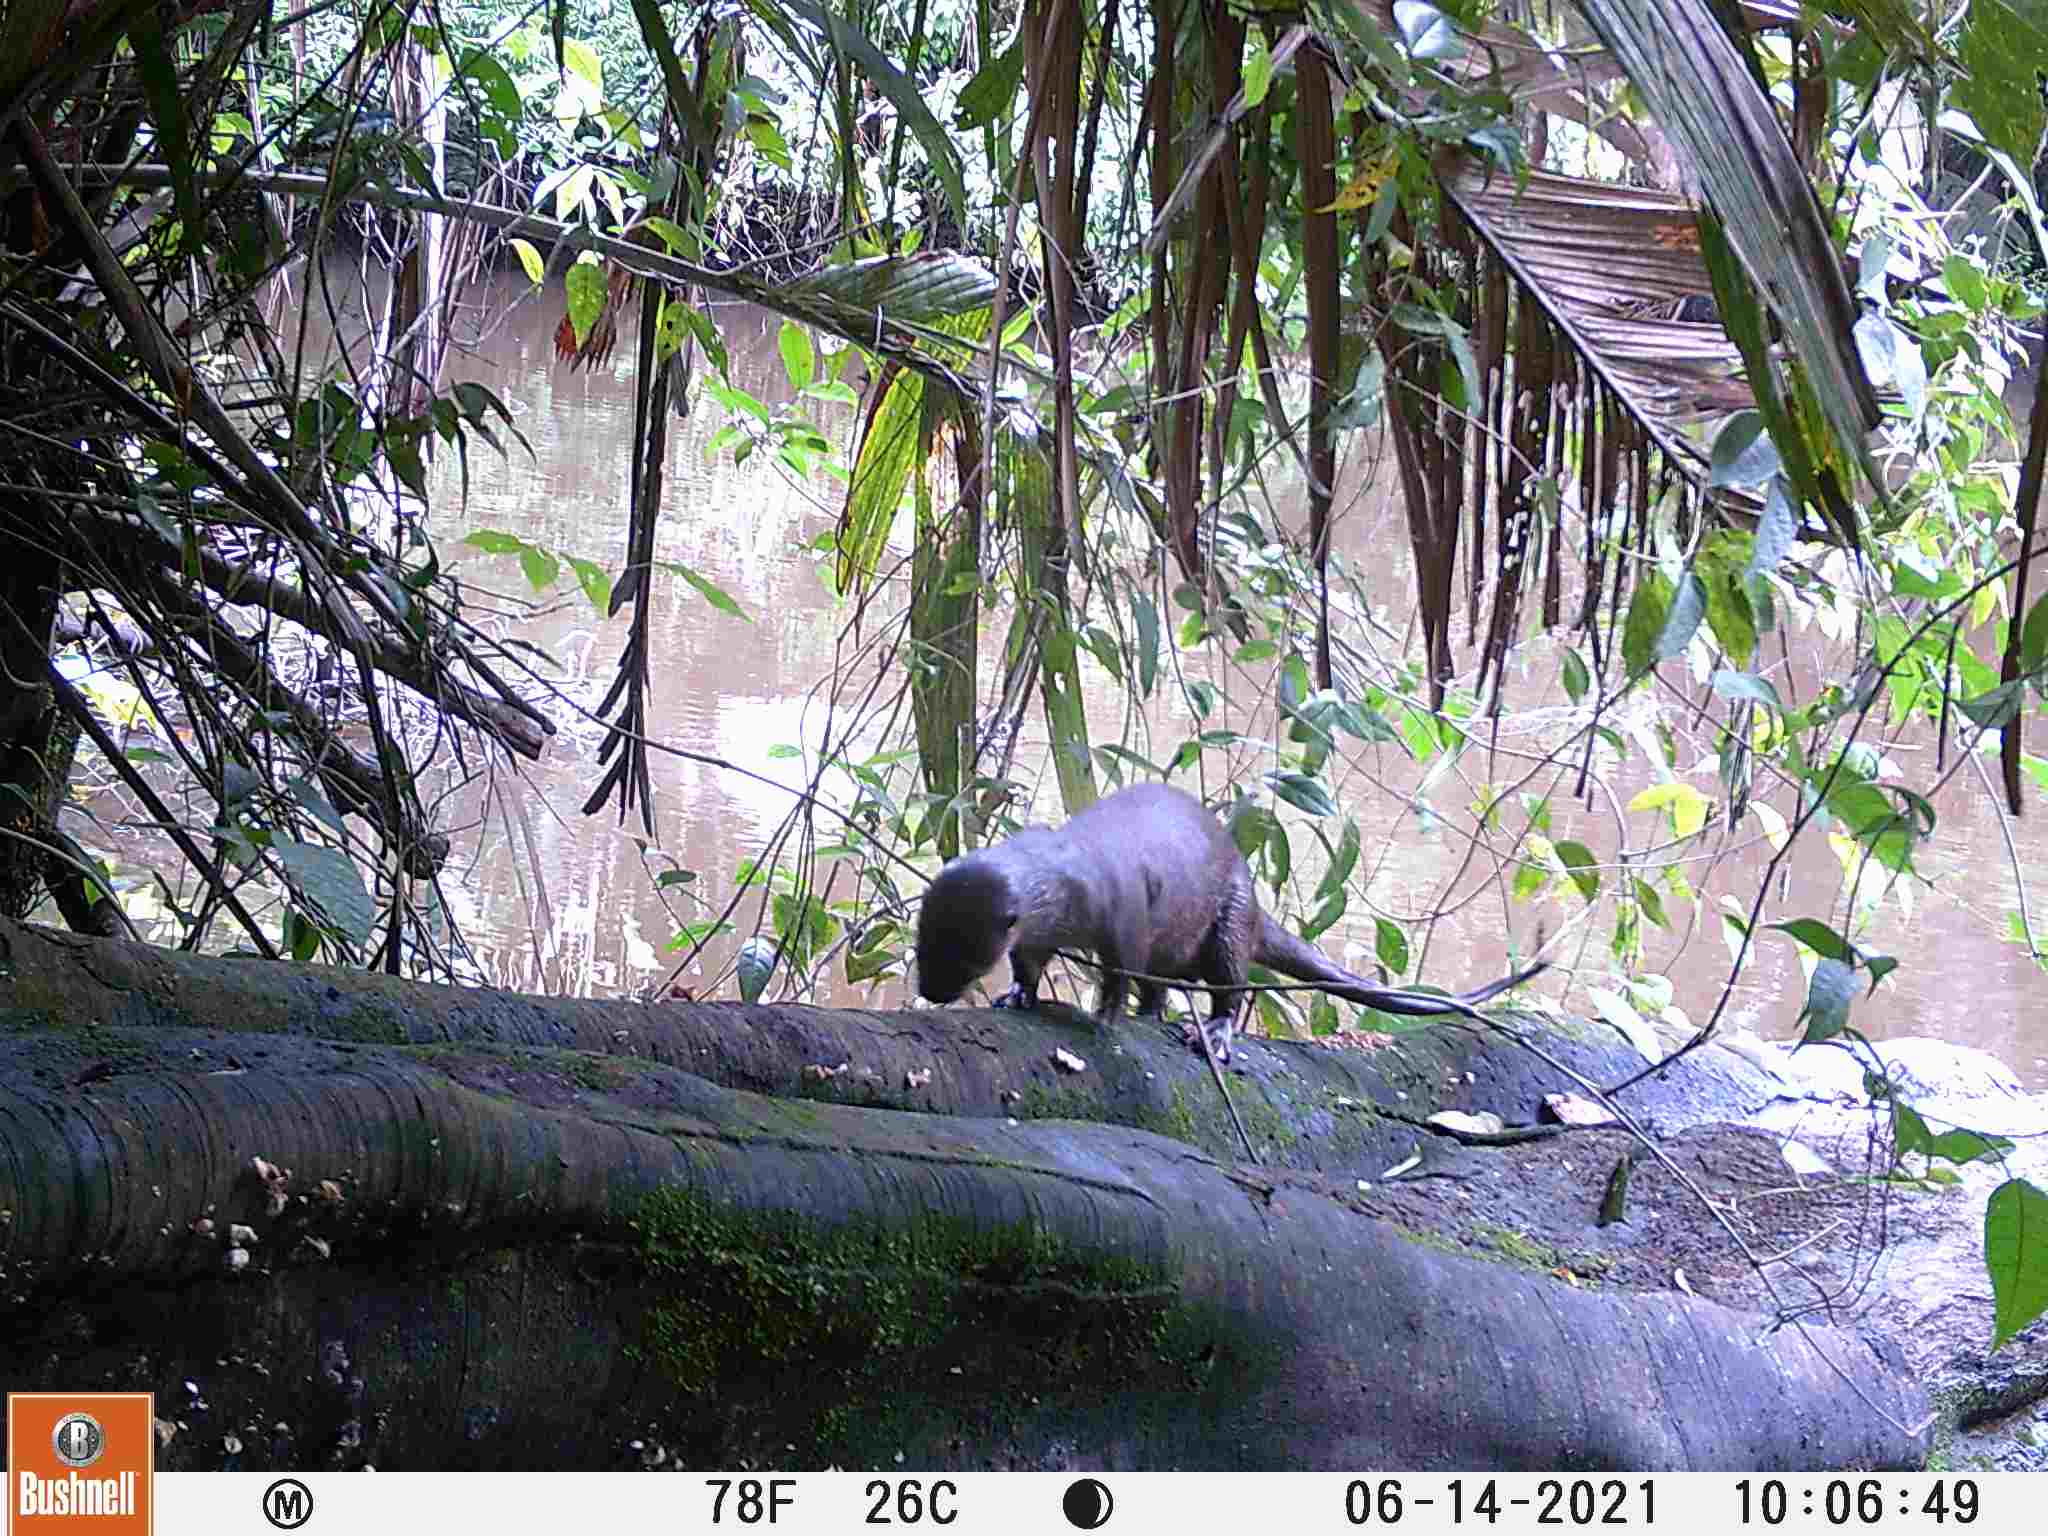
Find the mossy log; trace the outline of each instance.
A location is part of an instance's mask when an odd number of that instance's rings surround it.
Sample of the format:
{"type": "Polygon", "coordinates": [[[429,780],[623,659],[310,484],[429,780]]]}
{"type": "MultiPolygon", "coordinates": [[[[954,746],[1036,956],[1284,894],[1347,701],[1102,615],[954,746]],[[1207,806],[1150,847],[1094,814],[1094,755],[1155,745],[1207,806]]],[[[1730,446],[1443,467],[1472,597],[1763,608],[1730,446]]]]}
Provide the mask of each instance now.
{"type": "MultiPolygon", "coordinates": [[[[686,1031],[654,1029],[661,1008],[512,997],[260,962],[186,956],[0,923],[0,1355],[8,1388],[147,1387],[177,1432],[163,1465],[600,1468],[659,1459],[693,1466],[1610,1467],[1818,1468],[1917,1464],[1925,1402],[1868,1344],[1843,1331],[1785,1328],[1681,1294],[1604,1295],[1461,1254],[1352,1182],[1287,1167],[1234,1168],[1176,1138],[1126,1126],[810,1102],[725,1086],[678,1063],[713,1058],[717,1021],[735,1041],[799,1028],[809,1011],[693,1006],[686,1031]]],[[[996,1058],[1044,1042],[979,1013],[820,1015],[820,1028],[888,1085],[962,1061],[960,1097],[1018,1091],[996,1058]]],[[[767,1048],[732,1049],[793,1094],[815,1061],[769,1071],[767,1048]]],[[[1155,1057],[1136,1033],[1077,1047],[1094,1058],[1155,1057]]]]}

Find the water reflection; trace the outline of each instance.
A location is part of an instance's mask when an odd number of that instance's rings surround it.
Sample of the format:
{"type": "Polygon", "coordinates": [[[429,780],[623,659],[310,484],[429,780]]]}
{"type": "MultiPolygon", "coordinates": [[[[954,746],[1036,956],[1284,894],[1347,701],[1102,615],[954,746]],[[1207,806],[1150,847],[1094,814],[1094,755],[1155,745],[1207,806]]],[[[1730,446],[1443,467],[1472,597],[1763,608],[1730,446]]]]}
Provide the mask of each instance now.
{"type": "MultiPolygon", "coordinates": [[[[653,582],[651,735],[694,756],[655,755],[657,852],[644,853],[633,823],[576,813],[598,776],[594,730],[565,729],[538,766],[466,787],[445,823],[480,827],[448,874],[485,980],[553,994],[641,993],[669,975],[668,936],[702,912],[690,892],[719,896],[788,814],[805,766],[776,747],[818,741],[824,707],[812,690],[833,670],[849,615],[828,593],[811,542],[834,522],[839,488],[824,475],[803,483],[765,452],[736,467],[729,451],[707,461],[704,448],[724,417],[708,400],[673,432],[657,558],[684,561],[734,595],[752,622],[727,617],[666,573],[653,582]],[[656,876],[674,866],[700,872],[694,885],[657,889],[656,876]]],[[[1373,929],[1358,896],[1404,921],[1447,910],[1442,921],[1409,929],[1433,982],[1465,987],[1501,973],[1509,926],[1528,943],[1540,921],[1565,938],[1551,955],[1604,987],[1612,904],[1589,924],[1575,895],[1514,903],[1495,871],[1521,813],[1468,859],[1461,829],[1480,791],[1514,781],[1569,731],[1572,721],[1556,709],[1511,715],[1512,733],[1433,777],[1395,748],[1347,748],[1348,764],[1330,775],[1365,833],[1350,917],[1321,941],[1360,970],[1371,968],[1373,929]],[[1451,821],[1420,813],[1412,800],[1423,789],[1451,821]]],[[[508,282],[493,304],[497,327],[459,372],[489,384],[514,406],[536,457],[473,455],[467,509],[459,508],[453,462],[438,466],[436,517],[444,558],[467,581],[511,598],[531,597],[514,561],[454,545],[458,532],[495,527],[617,569],[622,559],[631,422],[630,347],[599,372],[572,377],[552,360],[555,308],[508,282]]],[[[2048,983],[2001,934],[2013,884],[1997,809],[1967,773],[1939,798],[1940,836],[1919,858],[1933,886],[1914,889],[1910,920],[1893,897],[1863,943],[1901,958],[1900,970],[1854,1019],[1873,1034],[1940,1034],[1991,1049],[2039,1086],[2048,1084],[2048,983]]],[[[1750,896],[1770,854],[1752,819],[1683,866],[1702,903],[1662,893],[1672,930],[1650,929],[1648,967],[1672,975],[1678,1005],[1695,1021],[1707,1017],[1727,974],[1719,895],[1750,896]]],[[[509,631],[559,659],[564,692],[588,710],[609,686],[627,626],[601,620],[566,576],[509,631]]],[[[1337,548],[1368,572],[1378,619],[1397,636],[1409,625],[1406,525],[1378,483],[1354,462],[1335,527],[1337,548]]],[[[1640,763],[1587,806],[1571,803],[1572,769],[1541,768],[1525,791],[1552,797],[1552,838],[1580,837],[1596,850],[1652,835],[1646,816],[1619,811],[1652,777],[1640,763]]],[[[1726,1018],[1773,1038],[1792,1034],[1805,985],[1790,941],[1769,938],[1756,950],[1726,1018]]],[[[735,382],[770,404],[789,400],[772,316],[721,309],[735,382]]],[[[1841,925],[1840,870],[1824,839],[1806,835],[1765,918],[1815,915],[1841,925]]],[[[1839,654],[1810,629],[1793,635],[1771,675],[1787,698],[1847,673],[1839,654]]],[[[1521,645],[1510,662],[1510,706],[1557,702],[1558,649],[1541,637],[1521,645]]],[[[1179,696],[1162,687],[1140,749],[1161,760],[1196,726],[1179,696]]],[[[1183,662],[1241,701],[1256,701],[1270,676],[1210,656],[1183,662]]],[[[1718,801],[1705,737],[1688,738],[1679,719],[1680,773],[1718,801]]],[[[1089,664],[1091,721],[1101,737],[1121,718],[1122,692],[1089,664]]],[[[1317,874],[1312,833],[1297,825],[1294,906],[1306,905],[1317,874]]],[[[905,996],[901,982],[856,989],[839,980],[819,1000],[892,1005],[905,996]]],[[[1915,784],[1931,779],[1931,749],[1909,736],[1885,744],[1915,784]]],[[[2012,826],[2030,879],[2044,870],[2042,816],[2012,826]]],[[[1256,742],[1211,756],[1251,783],[1269,761],[1256,742]]],[[[731,959],[728,938],[680,980],[701,990],[731,959]]],[[[1538,990],[1589,1013],[1588,993],[1547,978],[1538,990]]],[[[821,407],[828,436],[843,438],[851,411],[821,407]]],[[[1026,745],[1019,776],[1041,772],[1042,746],[1026,745]]],[[[1271,711],[1221,723],[1270,731],[1271,711]]],[[[1058,815],[1049,786],[1037,810],[1058,815]]]]}

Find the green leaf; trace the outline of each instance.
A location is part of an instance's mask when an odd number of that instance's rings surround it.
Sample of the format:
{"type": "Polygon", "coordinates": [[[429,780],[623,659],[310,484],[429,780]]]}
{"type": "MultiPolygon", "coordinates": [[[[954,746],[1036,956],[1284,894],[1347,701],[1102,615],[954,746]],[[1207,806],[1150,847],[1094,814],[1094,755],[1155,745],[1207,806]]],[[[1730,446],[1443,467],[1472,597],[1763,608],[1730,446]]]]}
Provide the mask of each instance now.
{"type": "Polygon", "coordinates": [[[2023,624],[2021,653],[2022,669],[2030,673],[2039,670],[2048,660],[2048,596],[2043,596],[2032,604],[2023,624]]]}
{"type": "Polygon", "coordinates": [[[526,541],[512,534],[498,530],[480,529],[467,534],[461,541],[489,554],[514,554],[527,547],[526,541]]]}
{"type": "Polygon", "coordinates": [[[289,885],[308,903],[317,909],[333,929],[357,945],[368,942],[375,917],[373,902],[353,861],[338,850],[277,835],[272,837],[271,848],[289,885]]]}
{"type": "Polygon", "coordinates": [[[2028,1181],[2014,1178],[1994,1190],[1986,1207],[1984,1249],[1994,1295],[1994,1348],[2001,1346],[2048,1310],[2048,1196],[2028,1181]]]}
{"type": "Polygon", "coordinates": [[[524,118],[524,103],[519,87],[502,63],[486,48],[472,47],[462,54],[459,72],[478,86],[481,92],[481,108],[478,115],[480,129],[509,161],[518,155],[518,130],[524,118]]]}
{"type": "Polygon", "coordinates": [[[1563,683],[1569,699],[1576,705],[1586,694],[1590,686],[1590,676],[1588,668],[1576,649],[1567,649],[1563,656],[1563,683]]]}
{"type": "Polygon", "coordinates": [[[1322,901],[1318,908],[1302,926],[1300,935],[1305,939],[1313,941],[1342,918],[1348,906],[1348,894],[1341,888],[1322,901]]]}
{"type": "Polygon", "coordinates": [[[1783,473],[1772,476],[1766,492],[1765,506],[1755,534],[1751,558],[1745,574],[1749,579],[1775,573],[1796,542],[1800,519],[1796,494],[1789,479],[1783,473]]]}
{"type": "Polygon", "coordinates": [[[316,925],[306,920],[297,909],[288,909],[284,916],[282,936],[291,959],[303,963],[309,962],[317,955],[322,938],[321,931],[316,925]]]}
{"type": "Polygon", "coordinates": [[[1933,1133],[1915,1107],[1894,1097],[1893,1105],[1894,1149],[1897,1154],[1916,1153],[1931,1159],[1937,1158],[1959,1165],[1980,1161],[1993,1161],[2010,1154],[2016,1145],[2013,1140],[1961,1127],[1953,1127],[1939,1134],[1933,1133]]]}
{"type": "Polygon", "coordinates": [[[1334,712],[1332,717],[1340,728],[1357,739],[1376,743],[1389,744],[1400,743],[1403,739],[1400,733],[1375,710],[1361,703],[1344,700],[1334,712]]]}
{"type": "Polygon", "coordinates": [[[1439,377],[1439,386],[1448,396],[1462,390],[1466,402],[1478,399],[1479,387],[1476,359],[1471,347],[1468,330],[1456,318],[1439,310],[1411,302],[1399,302],[1392,306],[1390,317],[1396,324],[1416,335],[1437,335],[1443,338],[1456,365],[1455,375],[1446,367],[1439,377]]]}
{"type": "Polygon", "coordinates": [[[1707,612],[1707,605],[1700,579],[1689,569],[1680,576],[1663,628],[1659,633],[1655,648],[1655,659],[1659,662],[1681,655],[1692,640],[1707,612]]]}
{"type": "Polygon", "coordinates": [[[1786,922],[1767,924],[1769,928],[1787,933],[1822,957],[1842,961],[1852,961],[1855,953],[1846,940],[1830,926],[1816,919],[1798,918],[1786,922]]]}
{"type": "Polygon", "coordinates": [[[906,368],[889,372],[862,428],[844,506],[835,535],[838,555],[833,585],[841,592],[852,592],[875,574],[916,463],[928,384],[921,374],[906,368]]]}
{"type": "Polygon", "coordinates": [[[1160,659],[1160,627],[1158,614],[1149,599],[1143,593],[1132,591],[1130,603],[1134,626],[1137,632],[1137,652],[1139,691],[1141,697],[1149,698],[1154,690],[1160,659]]]}
{"type": "Polygon", "coordinates": [[[560,576],[560,561],[547,551],[536,546],[523,544],[518,552],[521,567],[530,584],[536,591],[544,589],[560,576]]]}
{"type": "Polygon", "coordinates": [[[1240,854],[1249,860],[1264,843],[1267,826],[1272,818],[1271,812],[1250,799],[1239,799],[1226,819],[1226,826],[1240,854]]]}
{"type": "Polygon", "coordinates": [[[1963,70],[1950,86],[1954,103],[1968,114],[1983,137],[2025,167],[2032,164],[2044,131],[2043,106],[2036,83],[2039,73],[2048,67],[2048,43],[2039,6],[2025,0],[2016,5],[2007,0],[1973,0],[1955,50],[1963,70]]]}
{"type": "Polygon", "coordinates": [[[1962,594],[1963,586],[1961,574],[1951,568],[1935,566],[1933,562],[1922,557],[1919,551],[1909,548],[1900,550],[1891,571],[1893,591],[1899,595],[1946,602],[1962,594]]]}
{"type": "Polygon", "coordinates": [[[1668,931],[1670,927],[1660,895],[1649,883],[1638,878],[1632,883],[1635,900],[1649,920],[1668,931]]]}
{"type": "Polygon", "coordinates": [[[311,814],[339,838],[347,836],[341,815],[324,794],[309,780],[303,777],[295,777],[287,782],[286,789],[291,798],[311,814]]]}
{"type": "Polygon", "coordinates": [[[403,485],[422,501],[429,500],[424,467],[417,440],[409,435],[403,435],[394,431],[387,434],[385,441],[386,458],[393,472],[403,485]]]}
{"type": "Polygon", "coordinates": [[[643,220],[644,227],[659,237],[669,249],[670,253],[688,260],[696,260],[701,253],[700,242],[677,222],[664,216],[650,215],[643,220]]]}
{"type": "Polygon", "coordinates": [[[1694,576],[1695,585],[1704,592],[1708,626],[1724,652],[1740,666],[1748,666],[1755,649],[1757,629],[1749,598],[1743,587],[1740,575],[1724,549],[1703,551],[1694,576]]]}
{"type": "Polygon", "coordinates": [[[681,349],[691,331],[687,315],[687,307],[671,297],[663,296],[657,315],[655,345],[657,361],[665,363],[681,349]]]}
{"type": "Polygon", "coordinates": [[[1715,693],[1732,700],[1744,700],[1759,703],[1780,714],[1784,714],[1784,707],[1772,684],[1767,680],[1749,673],[1717,668],[1711,679],[1711,685],[1715,693]]]}
{"type": "Polygon", "coordinates": [[[1117,683],[1121,684],[1124,676],[1122,656],[1118,653],[1116,638],[1100,625],[1088,625],[1084,631],[1083,638],[1090,652],[1117,683]]]}
{"type": "Polygon", "coordinates": [[[591,331],[604,308],[607,292],[607,279],[602,267],[595,263],[578,261],[569,268],[565,277],[567,309],[577,345],[582,346],[588,339],[591,331]]]}
{"type": "Polygon", "coordinates": [[[1806,1027],[1802,1043],[1815,1044],[1834,1037],[1846,1029],[1849,1007],[1854,998],[1855,969],[1840,959],[1821,959],[1814,968],[1801,1020],[1806,1027]]]}
{"type": "Polygon", "coordinates": [[[1827,812],[1838,821],[1851,836],[1862,838],[1889,825],[1898,815],[1895,804],[1883,790],[1863,780],[1854,777],[1845,772],[1838,776],[1825,801],[1827,812]]]}
{"type": "Polygon", "coordinates": [[[732,924],[709,918],[682,924],[664,947],[665,951],[672,953],[692,948],[732,930],[732,924]]]}
{"type": "Polygon", "coordinates": [[[762,996],[775,970],[779,949],[775,941],[756,935],[742,942],[736,961],[737,974],[743,1003],[754,1003],[762,996]]]}
{"type": "Polygon", "coordinates": [[[1334,814],[1337,807],[1321,784],[1306,775],[1295,772],[1276,772],[1265,775],[1279,797],[1297,808],[1319,817],[1334,814]]]}
{"type": "Polygon", "coordinates": [[[680,577],[688,583],[716,609],[745,622],[752,622],[750,618],[729,594],[688,565],[681,562],[657,561],[657,565],[680,577]]]}
{"type": "Polygon", "coordinates": [[[2019,714],[2024,703],[2025,679],[2015,679],[1985,693],[1956,701],[1956,707],[1975,724],[1985,730],[2002,728],[2019,714]]]}
{"type": "MultiPolygon", "coordinates": [[[[1943,261],[1943,280],[1951,298],[1973,313],[1979,313],[1987,306],[1988,292],[1982,272],[1968,257],[1959,252],[1951,252],[1943,261]]],[[[2038,107],[2034,115],[2039,119],[2038,107]]]]}
{"type": "Polygon", "coordinates": [[[903,932],[894,921],[882,920],[874,923],[862,934],[856,945],[849,949],[845,965],[845,972],[849,982],[857,983],[871,980],[889,970],[895,963],[897,957],[894,947],[903,932]]]}
{"type": "Polygon", "coordinates": [[[1357,863],[1362,844],[1360,831],[1355,820],[1347,818],[1338,846],[1324,875],[1316,890],[1315,899],[1320,902],[1343,889],[1357,863]]]}
{"type": "Polygon", "coordinates": [[[975,74],[956,98],[954,122],[960,131],[971,131],[993,123],[1014,106],[1024,69],[1023,51],[1020,36],[975,74]]]}
{"type": "Polygon", "coordinates": [[[1246,109],[1255,108],[1264,100],[1270,87],[1274,68],[1273,55],[1261,36],[1248,43],[1242,62],[1242,87],[1246,109]]]}
{"type": "Polygon", "coordinates": [[[1708,487],[1742,487],[1761,483],[1780,473],[1781,461],[1776,447],[1766,432],[1761,414],[1755,410],[1739,411],[1729,418],[1716,436],[1711,451],[1708,487]]]}
{"type": "Polygon", "coordinates": [[[608,614],[612,585],[610,575],[604,567],[595,562],[566,554],[564,557],[574,573],[583,592],[600,616],[608,614]]]}
{"type": "Polygon", "coordinates": [[[816,376],[816,357],[814,344],[807,328],[792,319],[785,319],[779,333],[778,344],[792,391],[800,391],[810,384],[816,376]]]}
{"type": "Polygon", "coordinates": [[[1383,917],[1375,917],[1375,955],[1379,962],[1390,973],[1397,976],[1407,972],[1411,959],[1410,946],[1404,931],[1397,923],[1383,917]]]}
{"type": "Polygon", "coordinates": [[[1265,859],[1270,883],[1276,892],[1282,889],[1291,873],[1291,843],[1284,824],[1275,817],[1269,823],[1264,844],[1265,859]]]}
{"type": "Polygon", "coordinates": [[[1649,571],[1641,576],[1632,595],[1623,633],[1623,658],[1632,676],[1649,671],[1660,658],[1657,649],[1659,638],[1664,633],[1672,602],[1673,590],[1671,582],[1660,571],[1649,571]]]}
{"type": "Polygon", "coordinates": [[[1568,840],[1554,843],[1553,851],[1563,865],[1585,901],[1590,902],[1597,898],[1602,883],[1597,860],[1589,848],[1581,842],[1568,840]]]}

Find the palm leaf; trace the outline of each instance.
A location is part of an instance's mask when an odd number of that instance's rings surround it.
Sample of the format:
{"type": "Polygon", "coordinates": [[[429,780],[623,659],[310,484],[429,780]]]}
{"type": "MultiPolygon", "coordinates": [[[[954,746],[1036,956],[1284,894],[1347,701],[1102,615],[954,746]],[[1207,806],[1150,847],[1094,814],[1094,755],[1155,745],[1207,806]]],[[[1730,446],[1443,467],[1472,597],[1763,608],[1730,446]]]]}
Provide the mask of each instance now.
{"type": "Polygon", "coordinates": [[[1710,502],[1738,517],[1755,511],[1744,499],[1707,486],[1709,426],[1753,401],[1740,353],[1713,316],[1694,207],[1684,196],[1543,174],[1519,184],[1468,157],[1439,166],[1448,208],[1441,233],[1417,244],[1415,276],[1447,302],[1441,314],[1390,301],[1392,324],[1382,336],[1390,414],[1417,565],[1420,614],[1432,677],[1439,682],[1451,671],[1449,636],[1453,564],[1462,543],[1469,572],[1469,623],[1480,626],[1483,578],[1496,575],[1481,653],[1481,685],[1516,633],[1524,591],[1540,585],[1545,626],[1562,622],[1566,522],[1561,499],[1541,495],[1545,483],[1570,488],[1579,506],[1583,589],[1573,622],[1591,637],[1596,666],[1614,650],[1600,613],[1618,611],[1629,564],[1619,553],[1649,548],[1651,506],[1667,493],[1675,497],[1681,536],[1699,528],[1710,502]],[[1470,353],[1470,372],[1455,357],[1460,344],[1470,353]]]}
{"type": "MultiPolygon", "coordinates": [[[[1867,434],[1879,419],[1878,405],[1852,337],[1857,312],[1820,204],[1746,58],[1702,0],[1577,0],[1578,8],[1613,53],[1654,117],[1685,149],[1744,274],[1784,330],[1785,351],[1799,359],[1832,442],[1815,445],[1814,460],[1854,467],[1873,488],[1881,485],[1868,449],[1867,434]]],[[[1798,392],[1790,381],[1778,381],[1777,393],[1789,400],[1798,392]]],[[[1836,496],[1827,496],[1838,519],[1847,512],[1836,496]]],[[[1773,356],[1767,364],[1775,373],[1782,364],[1773,356]]],[[[1856,489],[1851,477],[1839,492],[1856,489]]]]}

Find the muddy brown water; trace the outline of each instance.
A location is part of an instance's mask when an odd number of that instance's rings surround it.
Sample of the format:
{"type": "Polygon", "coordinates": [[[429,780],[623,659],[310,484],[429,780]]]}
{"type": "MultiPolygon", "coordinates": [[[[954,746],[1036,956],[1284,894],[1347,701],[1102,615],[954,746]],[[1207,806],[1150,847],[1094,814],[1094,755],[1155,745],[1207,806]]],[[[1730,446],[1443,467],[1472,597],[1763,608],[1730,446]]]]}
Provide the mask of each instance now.
{"type": "MultiPolygon", "coordinates": [[[[643,851],[638,820],[578,811],[599,776],[600,732],[567,703],[551,706],[563,727],[540,762],[455,788],[439,814],[458,836],[445,884],[485,982],[552,994],[643,995],[671,978],[678,923],[703,915],[691,893],[724,902],[741,861],[754,857],[790,810],[806,761],[787,754],[845,723],[827,713],[821,686],[839,664],[866,682],[902,674],[877,646],[889,626],[865,620],[857,637],[813,545],[836,521],[841,484],[822,473],[801,479],[770,453],[705,452],[726,413],[704,397],[672,432],[657,558],[685,562],[733,596],[751,622],[722,615],[677,577],[658,575],[652,593],[651,737],[694,756],[654,755],[655,850],[643,851]],[[655,876],[671,866],[697,871],[693,885],[658,889],[655,876]]],[[[1638,748],[1584,804],[1572,801],[1573,771],[1539,764],[1574,724],[1559,682],[1562,645],[1536,635],[1511,658],[1508,723],[1451,766],[1414,764],[1400,748],[1345,742],[1327,780],[1365,835],[1347,918],[1320,941],[1361,970],[1372,965],[1372,910],[1402,923],[1431,983],[1467,987],[1504,973],[1511,932],[1525,951],[1542,928],[1558,968],[1532,987],[1545,1003],[1594,1014],[1598,989],[1625,990],[1610,962],[1612,867],[1593,915],[1569,884],[1554,880],[1536,901],[1513,899],[1500,865],[1524,819],[1516,799],[1467,860],[1476,797],[1529,775],[1522,794],[1551,797],[1554,838],[1578,837],[1608,861],[1622,841],[1653,875],[1675,857],[1699,897],[1691,904],[1660,884],[1669,930],[1650,926],[1642,969],[1668,976],[1684,1020],[1704,1021],[1729,978],[1723,898],[1749,905],[1771,854],[1761,822],[1747,817],[1729,837],[1674,849],[1657,813],[1625,810],[1631,796],[1657,781],[1638,748]]],[[[610,684],[630,620],[602,620],[568,574],[536,596],[513,561],[458,544],[470,529],[493,528],[615,570],[622,564],[632,406],[630,345],[597,372],[573,375],[552,358],[557,308],[508,281],[484,309],[489,324],[453,370],[500,392],[535,452],[472,453],[466,507],[451,457],[436,467],[435,527],[442,558],[465,581],[507,600],[499,630],[557,658],[565,699],[592,709],[610,684]]],[[[2018,862],[2039,922],[2047,922],[2048,806],[2030,785],[2030,813],[2011,823],[1969,767],[1937,794],[1938,833],[1917,857],[1928,883],[1887,893],[1856,940],[1901,962],[1873,999],[1858,999],[1852,1021],[1873,1035],[1933,1034],[1991,1050],[2035,1086],[2048,1086],[2048,980],[2005,935],[2018,862]]],[[[1406,526],[1367,445],[1351,448],[1335,528],[1336,551],[1360,571],[1374,622],[1354,627],[1356,643],[1395,656],[1411,633],[1406,526]]],[[[1176,780],[1213,794],[1233,780],[1257,787],[1273,742],[1272,663],[1237,664],[1215,648],[1179,654],[1179,667],[1227,695],[1220,718],[1255,739],[1206,754],[1201,769],[1176,780]]],[[[1767,935],[1734,986],[1724,1022],[1774,1039],[1794,1036],[1806,986],[1793,943],[1767,935]]],[[[1084,657],[1091,731],[1164,761],[1192,730],[1189,708],[1164,684],[1142,716],[1127,722],[1124,690],[1084,657]]],[[[1809,829],[1773,883],[1763,918],[1845,920],[1844,869],[1824,836],[1809,829]]],[[[719,310],[735,381],[772,407],[790,402],[773,316],[730,306],[719,310]]],[[[1711,742],[1669,687],[1634,697],[1610,723],[1625,731],[1659,709],[1678,739],[1677,775],[1720,803],[1711,742]]],[[[1842,652],[1809,623],[1767,643],[1764,664],[1788,700],[1846,673],[1842,652]]],[[[1902,781],[1924,790],[1936,778],[1931,737],[1878,724],[1869,731],[1902,781]]],[[[1297,859],[1287,912],[1308,909],[1322,864],[1308,816],[1285,809],[1297,859]]],[[[716,942],[677,980],[704,995],[732,996],[735,935],[716,942]]],[[[1057,820],[1057,799],[1034,710],[1014,770],[1040,786],[1036,816],[1057,820]]],[[[852,987],[837,966],[815,1000],[892,1007],[908,993],[901,978],[852,987]]],[[[834,442],[848,435],[850,407],[806,404],[834,442]]],[[[1274,463],[1267,476],[1281,507],[1300,508],[1299,480],[1274,463]]]]}

